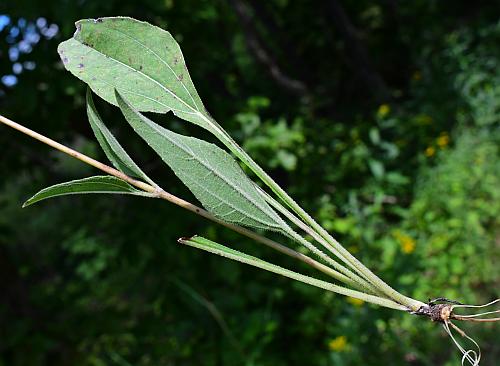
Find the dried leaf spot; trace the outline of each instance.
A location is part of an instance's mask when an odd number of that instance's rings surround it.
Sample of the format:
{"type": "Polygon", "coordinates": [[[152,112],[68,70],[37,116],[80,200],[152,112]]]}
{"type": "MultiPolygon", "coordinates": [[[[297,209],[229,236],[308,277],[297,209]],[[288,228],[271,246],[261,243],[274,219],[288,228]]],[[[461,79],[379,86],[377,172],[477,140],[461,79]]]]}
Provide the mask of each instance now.
{"type": "Polygon", "coordinates": [[[80,63],[76,66],[79,68],[83,68],[84,66],[84,64],[82,63],[80,63]]]}
{"type": "Polygon", "coordinates": [[[177,77],[178,81],[182,81],[184,76],[182,75],[184,74],[181,74],[177,77]]]}

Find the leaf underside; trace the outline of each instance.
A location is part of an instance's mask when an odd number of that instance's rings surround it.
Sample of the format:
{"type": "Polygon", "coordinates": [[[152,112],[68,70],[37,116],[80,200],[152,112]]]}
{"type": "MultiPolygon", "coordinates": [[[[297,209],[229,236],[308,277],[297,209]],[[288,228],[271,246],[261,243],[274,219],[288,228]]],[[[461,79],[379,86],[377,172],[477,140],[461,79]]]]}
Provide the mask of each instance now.
{"type": "Polygon", "coordinates": [[[129,176],[140,178],[151,184],[156,185],[136,164],[126,152],[106,126],[102,120],[95,107],[90,89],[87,89],[87,113],[90,125],[101,147],[110,161],[116,168],[129,176]]]}
{"type": "Polygon", "coordinates": [[[245,174],[233,158],[227,153],[215,145],[202,140],[177,134],[158,125],[139,113],[126,101],[117,93],[117,99],[120,107],[126,119],[133,128],[157,153],[191,191],[207,210],[223,220],[245,226],[276,231],[287,232],[288,227],[273,209],[269,206],[258,192],[253,183],[245,174]]]}
{"type": "Polygon", "coordinates": [[[77,30],[73,37],[59,45],[58,51],[65,68],[88,85],[99,96],[112,104],[117,105],[114,90],[118,89],[137,110],[162,113],[171,111],[179,117],[209,129],[213,126],[188,72],[182,53],[178,44],[169,32],[148,23],[125,17],[104,18],[79,20],[76,24],[77,30]]]}
{"type": "Polygon", "coordinates": [[[46,188],[38,192],[24,203],[22,207],[25,207],[46,199],[59,196],[77,194],[101,193],[116,194],[128,194],[146,196],[146,193],[136,189],[123,180],[110,176],[95,176],[92,177],[66,182],[54,185],[46,188]]]}
{"type": "MultiPolygon", "coordinates": [[[[76,76],[88,84],[95,93],[112,104],[118,105],[116,90],[128,101],[120,105],[129,122],[134,128],[174,171],[207,209],[225,221],[257,228],[286,232],[290,230],[284,222],[259,194],[251,182],[231,156],[216,146],[194,138],[178,135],[161,127],[139,114],[138,111],[166,112],[171,111],[179,117],[219,134],[225,134],[206,111],[188,73],[179,45],[168,32],[147,23],[124,17],[105,18],[81,20],[76,23],[77,29],[74,37],[60,44],[58,50],[65,67],[76,76]]],[[[136,175],[141,173],[124,162],[125,158],[118,159],[123,150],[112,136],[100,121],[94,107],[89,106],[97,136],[110,160],[118,167],[136,175]]]]}

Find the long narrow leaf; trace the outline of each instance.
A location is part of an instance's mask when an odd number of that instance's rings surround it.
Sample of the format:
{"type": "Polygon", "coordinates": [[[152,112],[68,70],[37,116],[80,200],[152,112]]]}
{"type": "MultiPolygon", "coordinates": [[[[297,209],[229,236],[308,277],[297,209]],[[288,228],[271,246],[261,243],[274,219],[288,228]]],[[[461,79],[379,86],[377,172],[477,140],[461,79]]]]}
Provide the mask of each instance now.
{"type": "Polygon", "coordinates": [[[181,243],[237,261],[274,273],[326,290],[343,295],[355,298],[378,305],[399,310],[407,310],[405,307],[385,298],[380,297],[349,289],[307,276],[295,272],[262,260],[244,253],[237,251],[199,236],[195,236],[190,238],[182,238],[178,240],[181,243]]]}
{"type": "Polygon", "coordinates": [[[102,98],[112,104],[117,105],[114,89],[118,90],[137,111],[165,113],[171,111],[177,116],[204,128],[213,134],[277,194],[282,200],[285,194],[208,113],[203,105],[189,74],[179,45],[169,32],[147,23],[126,17],[110,17],[95,19],[84,19],[77,22],[75,36],[59,44],[58,51],[65,68],[78,78],[88,84],[91,89],[102,98]]]}
{"type": "Polygon", "coordinates": [[[116,194],[127,194],[144,196],[148,196],[148,194],[136,189],[123,180],[110,176],[95,176],[91,177],[67,182],[48,187],[38,192],[24,203],[22,207],[25,207],[46,199],[59,196],[77,194],[101,193],[116,194]]]}
{"type": "Polygon", "coordinates": [[[138,177],[153,185],[156,185],[136,164],[119,143],[103,122],[95,107],[90,89],[87,89],[87,93],[86,97],[87,101],[87,112],[90,125],[99,143],[107,157],[116,168],[129,176],[138,177]]]}
{"type": "Polygon", "coordinates": [[[199,200],[205,208],[220,218],[226,221],[246,226],[288,233],[291,229],[265,201],[257,191],[254,185],[230,155],[215,145],[202,140],[177,134],[158,125],[139,113],[117,92],[116,99],[126,119],[133,128],[157,153],[199,200]]]}

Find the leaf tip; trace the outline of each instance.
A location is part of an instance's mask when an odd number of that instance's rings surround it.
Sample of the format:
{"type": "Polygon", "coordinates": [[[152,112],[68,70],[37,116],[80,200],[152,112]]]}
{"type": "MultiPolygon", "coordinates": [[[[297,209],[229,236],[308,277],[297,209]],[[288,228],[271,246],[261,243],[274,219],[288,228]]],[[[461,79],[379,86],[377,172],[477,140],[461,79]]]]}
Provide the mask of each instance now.
{"type": "Polygon", "coordinates": [[[198,236],[196,235],[192,235],[194,236],[186,237],[182,237],[177,240],[177,242],[183,244],[187,244],[187,242],[192,240],[198,236]]]}
{"type": "Polygon", "coordinates": [[[126,105],[128,104],[124,98],[120,93],[117,88],[114,88],[114,93],[116,101],[119,107],[121,108],[122,105],[126,105]]]}
{"type": "Polygon", "coordinates": [[[119,100],[117,99],[123,100],[123,98],[117,88],[114,88],[114,94],[117,100],[119,100]]]}
{"type": "Polygon", "coordinates": [[[90,108],[96,109],[95,108],[93,100],[92,91],[90,87],[88,86],[87,85],[86,92],[86,96],[87,110],[90,108]]]}
{"type": "Polygon", "coordinates": [[[59,56],[61,60],[65,66],[65,68],[69,61],[69,59],[65,53],[65,42],[62,42],[58,45],[57,50],[59,56]]]}
{"type": "Polygon", "coordinates": [[[122,111],[122,112],[125,110],[130,110],[136,113],[138,112],[135,109],[125,98],[118,90],[119,89],[114,88],[114,92],[116,101],[118,106],[122,111]]]}
{"type": "Polygon", "coordinates": [[[75,22],[75,28],[76,28],[75,32],[73,36],[73,38],[77,39],[78,36],[81,31],[82,23],[85,21],[83,20],[77,20],[79,21],[75,22]]]}

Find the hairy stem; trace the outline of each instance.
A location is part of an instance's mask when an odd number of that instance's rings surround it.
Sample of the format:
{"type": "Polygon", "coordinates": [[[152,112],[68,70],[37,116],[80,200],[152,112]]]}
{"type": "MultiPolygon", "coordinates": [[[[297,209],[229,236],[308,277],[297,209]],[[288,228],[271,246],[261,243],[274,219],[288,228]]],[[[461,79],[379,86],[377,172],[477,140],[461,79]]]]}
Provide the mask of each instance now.
{"type": "Polygon", "coordinates": [[[301,218],[301,220],[315,231],[332,247],[331,251],[340,253],[351,267],[389,298],[405,306],[414,311],[425,305],[423,302],[410,298],[401,294],[391,287],[377,276],[356,258],[339,243],[308,214],[245,152],[219,125],[216,121],[206,119],[213,127],[211,131],[223,143],[246,165],[287,205],[301,218]]]}
{"type": "MultiPolygon", "coordinates": [[[[377,289],[365,280],[354,273],[333,259],[317,248],[311,243],[299,234],[292,230],[289,234],[292,239],[307,248],[312,252],[320,257],[324,261],[337,270],[347,276],[350,280],[350,284],[354,287],[369,293],[374,294],[378,294],[377,289]]],[[[385,297],[382,293],[382,297],[385,297]]]]}
{"type": "Polygon", "coordinates": [[[0,114],[0,122],[56,149],[104,172],[110,175],[117,177],[142,190],[153,194],[157,197],[165,200],[216,223],[224,226],[230,229],[291,257],[301,261],[318,270],[339,281],[349,285],[356,285],[349,277],[319,262],[308,256],[291,249],[268,238],[262,236],[254,232],[239,226],[231,224],[219,219],[204,209],[154,186],[132,178],[120,171],[55,141],[7,118],[0,114]]]}
{"type": "Polygon", "coordinates": [[[287,269],[264,261],[260,259],[223,246],[202,237],[195,236],[191,238],[182,238],[178,240],[180,243],[188,245],[237,261],[278,274],[323,289],[371,303],[397,310],[407,311],[406,307],[397,303],[392,300],[349,289],[294,272],[287,269]]]}
{"type": "MultiPolygon", "coordinates": [[[[259,191],[270,205],[274,208],[307,234],[311,235],[314,239],[326,248],[330,250],[332,248],[322,237],[284,207],[265,191],[257,186],[259,191]]],[[[337,266],[340,266],[340,268],[335,267],[331,262],[332,266],[351,278],[359,284],[362,288],[366,289],[371,293],[385,297],[382,291],[366,280],[366,278],[359,276],[343,266],[334,261],[337,266]]],[[[338,252],[334,252],[334,254],[345,263],[348,264],[347,260],[338,252]]]]}

